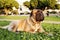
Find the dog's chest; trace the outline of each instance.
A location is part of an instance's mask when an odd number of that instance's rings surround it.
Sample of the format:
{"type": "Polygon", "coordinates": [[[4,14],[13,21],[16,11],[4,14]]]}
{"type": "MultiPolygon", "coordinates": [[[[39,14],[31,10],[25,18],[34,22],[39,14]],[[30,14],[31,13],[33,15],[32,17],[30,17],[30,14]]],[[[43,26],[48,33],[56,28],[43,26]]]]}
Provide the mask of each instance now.
{"type": "Polygon", "coordinates": [[[32,20],[27,20],[27,25],[29,26],[26,26],[30,28],[30,30],[32,30],[37,31],[40,27],[39,23],[36,23],[36,24],[31,21],[32,20]]]}
{"type": "Polygon", "coordinates": [[[33,26],[32,22],[29,26],[31,31],[32,30],[37,31],[40,27],[40,25],[38,24],[34,24],[33,26]]]}
{"type": "Polygon", "coordinates": [[[32,27],[35,27],[33,28],[35,32],[36,31],[40,28],[40,25],[38,24],[36,24],[32,27]]]}

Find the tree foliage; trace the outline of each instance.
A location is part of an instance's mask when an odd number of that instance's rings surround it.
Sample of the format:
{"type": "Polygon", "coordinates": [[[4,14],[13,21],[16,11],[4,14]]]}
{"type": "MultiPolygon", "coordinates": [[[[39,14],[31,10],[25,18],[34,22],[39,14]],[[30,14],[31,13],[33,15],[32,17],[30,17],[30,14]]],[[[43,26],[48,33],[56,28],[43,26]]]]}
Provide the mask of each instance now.
{"type": "Polygon", "coordinates": [[[55,9],[60,9],[60,4],[56,4],[55,7],[55,9]]]}
{"type": "Polygon", "coordinates": [[[26,1],[24,4],[25,5],[31,9],[37,8],[44,9],[45,9],[45,7],[51,8],[54,9],[56,4],[56,0],[31,0],[31,1],[27,3],[26,1]],[[29,4],[29,5],[28,6],[28,4],[29,4]]]}
{"type": "Polygon", "coordinates": [[[11,11],[13,7],[18,8],[19,8],[19,4],[14,0],[0,0],[0,9],[4,9],[4,10],[7,16],[10,9],[11,11]]]}
{"type": "Polygon", "coordinates": [[[30,8],[30,2],[26,1],[25,3],[24,1],[24,5],[30,8]]]}
{"type": "Polygon", "coordinates": [[[54,9],[57,2],[55,1],[57,0],[49,0],[49,6],[54,9]]]}
{"type": "Polygon", "coordinates": [[[14,7],[18,8],[19,6],[19,4],[14,0],[0,0],[0,8],[10,8],[14,7]]]}

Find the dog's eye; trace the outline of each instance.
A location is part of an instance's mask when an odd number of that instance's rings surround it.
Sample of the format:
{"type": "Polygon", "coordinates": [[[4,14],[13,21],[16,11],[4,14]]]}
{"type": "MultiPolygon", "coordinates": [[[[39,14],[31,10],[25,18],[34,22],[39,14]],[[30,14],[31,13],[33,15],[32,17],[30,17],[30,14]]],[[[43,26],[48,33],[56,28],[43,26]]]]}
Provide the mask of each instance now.
{"type": "Polygon", "coordinates": [[[39,10],[36,12],[41,12],[39,10]]]}
{"type": "Polygon", "coordinates": [[[39,13],[44,13],[42,11],[39,13]]]}
{"type": "Polygon", "coordinates": [[[38,11],[38,13],[42,13],[42,11],[38,11]]]}

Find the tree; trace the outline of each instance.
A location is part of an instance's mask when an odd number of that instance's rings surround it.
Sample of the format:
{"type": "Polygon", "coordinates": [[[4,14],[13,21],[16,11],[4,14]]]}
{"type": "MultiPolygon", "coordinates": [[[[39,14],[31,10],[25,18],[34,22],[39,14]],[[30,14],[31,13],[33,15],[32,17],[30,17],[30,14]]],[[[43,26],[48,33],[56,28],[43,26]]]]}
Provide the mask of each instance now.
{"type": "Polygon", "coordinates": [[[19,8],[19,4],[14,0],[0,0],[0,10],[2,7],[2,10],[3,8],[6,14],[7,16],[10,9],[11,11],[12,9],[12,7],[19,8]]]}
{"type": "Polygon", "coordinates": [[[28,7],[29,9],[30,7],[30,2],[26,1],[25,3],[24,1],[24,5],[28,7]]]}
{"type": "Polygon", "coordinates": [[[30,3],[30,5],[33,7],[31,8],[36,8],[38,4],[38,0],[31,0],[30,3]]]}
{"type": "MultiPolygon", "coordinates": [[[[28,6],[29,6],[30,9],[38,8],[41,9],[45,9],[45,7],[51,8],[54,9],[55,8],[56,0],[32,0],[28,3],[30,4],[28,5],[27,4],[25,1],[27,7],[28,6]]],[[[24,5],[25,5],[25,4],[24,3],[24,5]]]]}
{"type": "Polygon", "coordinates": [[[39,0],[38,3],[38,8],[43,9],[45,9],[45,7],[49,7],[49,1],[47,0],[39,0]],[[40,6],[39,7],[39,5],[40,5],[40,6]]]}
{"type": "Polygon", "coordinates": [[[57,2],[55,1],[57,0],[49,0],[49,4],[50,8],[54,9],[57,2]]]}
{"type": "Polygon", "coordinates": [[[38,3],[38,1],[36,0],[31,0],[30,2],[26,1],[25,3],[24,1],[24,5],[28,7],[29,9],[33,9],[37,7],[38,3]]]}
{"type": "Polygon", "coordinates": [[[60,4],[56,4],[55,7],[55,9],[60,9],[60,4]]]}

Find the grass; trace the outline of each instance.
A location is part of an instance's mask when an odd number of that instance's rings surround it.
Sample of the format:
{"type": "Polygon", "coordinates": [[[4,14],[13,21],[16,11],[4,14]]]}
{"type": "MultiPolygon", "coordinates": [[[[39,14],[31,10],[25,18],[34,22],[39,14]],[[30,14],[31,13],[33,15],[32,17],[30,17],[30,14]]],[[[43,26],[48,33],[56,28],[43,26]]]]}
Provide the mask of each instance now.
{"type": "MultiPolygon", "coordinates": [[[[21,32],[18,34],[17,34],[13,32],[11,32],[7,30],[0,29],[0,40],[60,40],[60,24],[52,24],[42,23],[43,28],[48,32],[50,32],[54,35],[53,36],[49,36],[43,33],[36,33],[34,34],[25,32],[21,32]]],[[[11,22],[9,21],[0,21],[0,26],[4,26],[9,24],[11,22]],[[4,25],[1,25],[2,24],[4,25]]]]}
{"type": "MultiPolygon", "coordinates": [[[[28,17],[29,16],[0,16],[0,19],[4,19],[15,20],[24,19],[28,17]]],[[[60,21],[60,17],[52,16],[48,16],[50,17],[45,17],[45,21],[60,21]]]]}
{"type": "Polygon", "coordinates": [[[23,19],[27,18],[27,16],[0,16],[0,19],[5,19],[16,20],[23,19]]]}
{"type": "Polygon", "coordinates": [[[60,17],[54,16],[48,16],[50,17],[45,17],[45,20],[48,21],[60,21],[60,17]]]}
{"type": "MultiPolygon", "coordinates": [[[[50,32],[54,35],[53,36],[49,36],[43,33],[37,33],[33,34],[25,32],[21,32],[18,34],[17,34],[13,32],[11,32],[6,29],[7,30],[1,29],[0,30],[0,40],[60,40],[60,24],[54,24],[42,23],[42,25],[45,30],[45,31],[50,32]]],[[[0,16],[0,19],[6,19],[15,20],[24,19],[28,17],[29,16],[0,16]]],[[[60,21],[60,17],[52,16],[48,17],[45,17],[45,21],[60,21]]],[[[9,21],[0,21],[0,26],[5,26],[9,24],[11,22],[9,21]]]]}
{"type": "Polygon", "coordinates": [[[9,21],[0,21],[0,26],[5,26],[9,24],[11,22],[9,21]]]}

